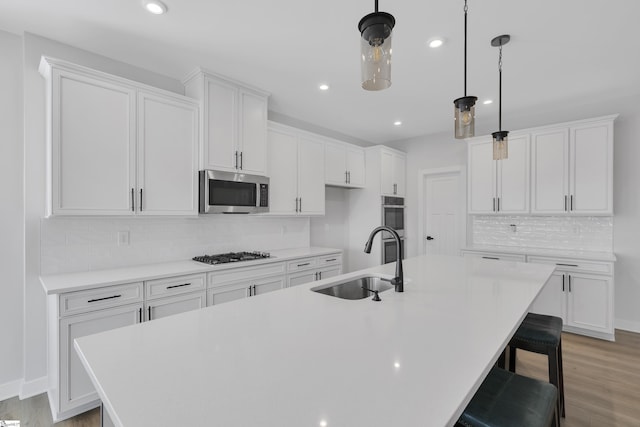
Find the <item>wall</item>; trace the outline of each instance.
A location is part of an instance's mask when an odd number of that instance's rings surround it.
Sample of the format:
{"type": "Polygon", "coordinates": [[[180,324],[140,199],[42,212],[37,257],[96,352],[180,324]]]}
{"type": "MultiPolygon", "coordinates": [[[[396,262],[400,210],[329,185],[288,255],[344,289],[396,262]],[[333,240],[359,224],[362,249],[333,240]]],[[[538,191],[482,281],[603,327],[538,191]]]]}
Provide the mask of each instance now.
{"type": "MultiPolygon", "coordinates": [[[[312,246],[336,248],[346,248],[348,245],[348,223],[347,219],[349,214],[348,209],[348,196],[350,191],[360,191],[333,187],[325,187],[325,215],[318,217],[311,217],[310,224],[310,241],[312,246]]],[[[348,265],[348,251],[344,251],[343,256],[343,269],[345,272],[348,265]]]]}
{"type": "Polygon", "coordinates": [[[2,275],[0,282],[0,333],[2,350],[0,354],[0,400],[16,394],[23,374],[23,273],[24,253],[23,230],[23,213],[24,207],[23,184],[22,103],[22,41],[20,37],[0,31],[0,50],[2,57],[0,64],[0,128],[0,195],[2,199],[0,206],[0,271],[2,275]]]}
{"type": "Polygon", "coordinates": [[[418,202],[420,197],[419,192],[419,183],[422,179],[420,172],[425,169],[436,169],[460,165],[463,171],[466,167],[467,156],[466,143],[454,139],[452,134],[447,133],[417,137],[384,145],[387,145],[407,152],[406,177],[407,181],[406,192],[406,228],[405,233],[407,237],[405,249],[408,257],[419,255],[420,236],[418,236],[419,225],[418,202]]]}

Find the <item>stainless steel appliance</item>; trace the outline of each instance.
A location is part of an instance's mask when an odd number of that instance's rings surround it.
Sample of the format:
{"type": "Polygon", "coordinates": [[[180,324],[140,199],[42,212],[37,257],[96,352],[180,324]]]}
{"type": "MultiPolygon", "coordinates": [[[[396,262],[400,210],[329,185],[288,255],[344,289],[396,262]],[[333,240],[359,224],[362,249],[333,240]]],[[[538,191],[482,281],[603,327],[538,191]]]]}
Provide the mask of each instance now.
{"type": "Polygon", "coordinates": [[[241,173],[227,172],[208,170],[199,171],[199,213],[211,213],[243,214],[269,212],[269,177],[252,175],[241,173]]]}
{"type": "Polygon", "coordinates": [[[262,259],[271,257],[270,253],[262,252],[230,252],[220,254],[197,256],[191,259],[195,261],[201,262],[213,265],[227,263],[262,259]]]}
{"type": "MultiPolygon", "coordinates": [[[[401,239],[403,247],[403,259],[405,254],[404,247],[405,210],[404,198],[400,197],[396,197],[382,196],[382,225],[392,228],[397,232],[401,239]]],[[[396,242],[389,232],[382,232],[382,264],[396,261],[396,242]]]]}

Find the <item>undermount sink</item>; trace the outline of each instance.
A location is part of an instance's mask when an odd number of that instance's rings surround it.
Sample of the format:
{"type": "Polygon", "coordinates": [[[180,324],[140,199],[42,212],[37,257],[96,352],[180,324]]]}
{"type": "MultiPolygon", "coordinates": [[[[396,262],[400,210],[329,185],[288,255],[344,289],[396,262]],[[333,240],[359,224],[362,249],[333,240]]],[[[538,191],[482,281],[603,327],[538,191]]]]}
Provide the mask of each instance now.
{"type": "Polygon", "coordinates": [[[379,277],[373,276],[369,276],[349,280],[344,282],[313,288],[310,289],[315,292],[343,299],[354,300],[363,299],[373,295],[374,293],[368,290],[382,292],[393,288],[393,285],[379,277]],[[370,290],[363,289],[365,288],[370,290]]]}

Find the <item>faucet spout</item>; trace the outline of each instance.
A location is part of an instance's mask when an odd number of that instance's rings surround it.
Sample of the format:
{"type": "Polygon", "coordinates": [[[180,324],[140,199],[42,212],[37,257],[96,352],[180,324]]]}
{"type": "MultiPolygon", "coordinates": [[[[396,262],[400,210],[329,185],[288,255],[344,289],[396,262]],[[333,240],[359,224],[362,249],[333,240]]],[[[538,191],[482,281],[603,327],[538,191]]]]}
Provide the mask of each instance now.
{"type": "Polygon", "coordinates": [[[379,226],[372,231],[365,245],[364,252],[366,253],[370,253],[372,248],[373,240],[376,234],[382,231],[390,233],[396,242],[396,266],[395,277],[390,281],[395,287],[395,292],[403,292],[403,271],[402,262],[403,254],[401,238],[395,230],[387,226],[379,226]]]}

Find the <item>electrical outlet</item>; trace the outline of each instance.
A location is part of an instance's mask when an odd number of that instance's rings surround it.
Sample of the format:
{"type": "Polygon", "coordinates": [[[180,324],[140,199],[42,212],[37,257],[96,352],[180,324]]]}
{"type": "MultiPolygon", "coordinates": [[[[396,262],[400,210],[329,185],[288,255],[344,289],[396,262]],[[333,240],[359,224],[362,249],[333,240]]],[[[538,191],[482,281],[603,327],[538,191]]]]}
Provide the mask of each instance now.
{"type": "Polygon", "coordinates": [[[128,246],[130,243],[130,235],[129,231],[121,231],[117,232],[117,242],[118,246],[128,246]]]}
{"type": "Polygon", "coordinates": [[[517,228],[516,224],[510,224],[510,230],[515,233],[516,231],[517,233],[517,228]]]}

